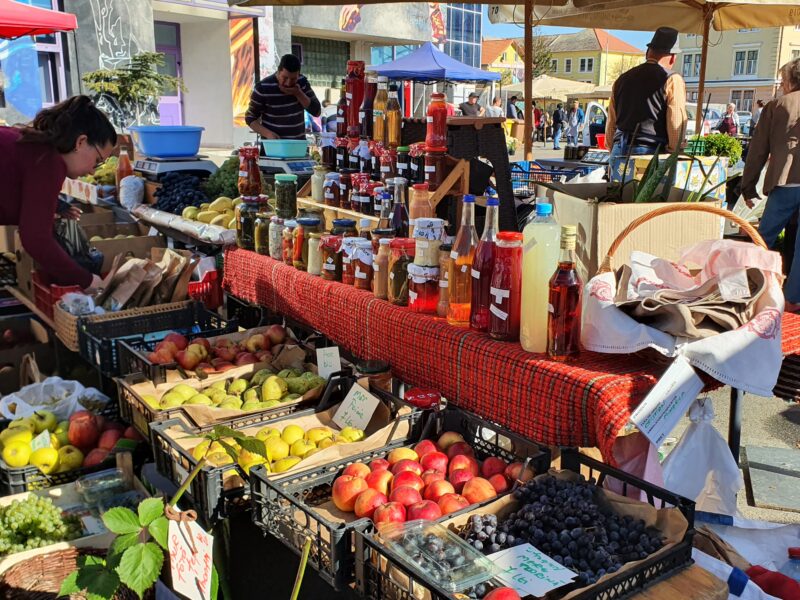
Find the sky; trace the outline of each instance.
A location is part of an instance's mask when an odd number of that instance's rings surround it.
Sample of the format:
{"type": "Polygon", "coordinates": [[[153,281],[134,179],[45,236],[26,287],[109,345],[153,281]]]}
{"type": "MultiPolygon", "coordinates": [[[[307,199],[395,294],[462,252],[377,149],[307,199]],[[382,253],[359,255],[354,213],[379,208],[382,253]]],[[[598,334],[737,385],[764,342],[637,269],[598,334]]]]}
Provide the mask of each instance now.
{"type": "MultiPolygon", "coordinates": [[[[483,29],[482,33],[484,38],[501,38],[524,37],[523,26],[514,24],[491,24],[488,17],[488,5],[484,5],[482,24],[483,29]]],[[[610,30],[611,34],[643,50],[652,37],[652,32],[610,30]]],[[[549,35],[561,33],[569,33],[579,31],[577,28],[557,27],[540,27],[539,29],[542,35],[549,35]]]]}

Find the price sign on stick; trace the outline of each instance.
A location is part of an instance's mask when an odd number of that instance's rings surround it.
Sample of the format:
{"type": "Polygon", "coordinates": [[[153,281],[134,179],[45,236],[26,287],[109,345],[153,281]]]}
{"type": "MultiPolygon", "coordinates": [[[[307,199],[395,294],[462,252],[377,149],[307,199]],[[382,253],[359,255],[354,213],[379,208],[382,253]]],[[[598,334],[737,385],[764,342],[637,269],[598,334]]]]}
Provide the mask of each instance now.
{"type": "Polygon", "coordinates": [[[358,384],[354,384],[332,419],[334,423],[343,428],[348,426],[360,429],[365,429],[369,423],[375,410],[379,404],[380,400],[358,384]]]}
{"type": "Polygon", "coordinates": [[[194,521],[184,520],[180,521],[170,520],[168,546],[173,589],[190,600],[210,600],[211,594],[212,567],[213,563],[212,554],[213,538],[194,521]]]}
{"type": "Polygon", "coordinates": [[[487,556],[500,570],[498,577],[507,585],[513,588],[523,597],[529,595],[536,597],[542,597],[550,591],[570,583],[577,575],[572,571],[554,561],[533,545],[525,543],[487,556]]]}
{"type": "Polygon", "coordinates": [[[334,346],[333,347],[323,348],[318,348],[316,351],[317,359],[318,375],[327,380],[332,374],[337,372],[342,369],[340,356],[338,347],[334,346]]]}

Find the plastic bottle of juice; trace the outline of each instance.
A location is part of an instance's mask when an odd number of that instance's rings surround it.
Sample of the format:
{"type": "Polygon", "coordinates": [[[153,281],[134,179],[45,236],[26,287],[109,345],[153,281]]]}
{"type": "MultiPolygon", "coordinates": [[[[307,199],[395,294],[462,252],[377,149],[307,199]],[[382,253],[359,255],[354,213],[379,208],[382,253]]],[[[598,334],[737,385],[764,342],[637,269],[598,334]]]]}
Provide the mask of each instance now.
{"type": "Polygon", "coordinates": [[[474,211],[475,195],[467,194],[463,197],[462,220],[451,253],[451,260],[449,268],[449,303],[447,317],[449,324],[459,326],[469,326],[470,318],[471,294],[471,269],[478,240],[474,224],[474,211]]]}
{"type": "Polygon", "coordinates": [[[488,196],[486,202],[486,213],[484,229],[475,251],[471,273],[473,279],[472,284],[470,322],[470,327],[477,331],[487,331],[489,323],[490,291],[491,281],[495,258],[495,243],[499,227],[498,222],[499,199],[495,196],[488,196]]]}
{"type": "Polygon", "coordinates": [[[547,332],[549,281],[556,269],[560,253],[560,228],[552,216],[552,204],[541,202],[536,204],[536,216],[523,229],[523,254],[520,332],[520,341],[523,348],[530,352],[544,353],[547,348],[547,332]]]}

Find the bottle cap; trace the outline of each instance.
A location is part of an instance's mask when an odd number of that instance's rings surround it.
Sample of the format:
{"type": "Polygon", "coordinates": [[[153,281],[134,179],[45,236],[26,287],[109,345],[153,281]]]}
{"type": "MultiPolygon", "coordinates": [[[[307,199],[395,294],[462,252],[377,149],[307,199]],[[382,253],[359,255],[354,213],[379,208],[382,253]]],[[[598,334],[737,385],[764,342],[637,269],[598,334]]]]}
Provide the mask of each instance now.
{"type": "Polygon", "coordinates": [[[497,233],[496,238],[498,241],[511,242],[522,242],[523,238],[522,233],[511,231],[502,231],[497,233]]]}
{"type": "Polygon", "coordinates": [[[276,174],[275,177],[276,181],[289,183],[296,182],[298,178],[297,175],[291,174],[276,174]]]}
{"type": "Polygon", "coordinates": [[[471,194],[465,194],[463,197],[463,202],[466,203],[474,203],[475,201],[475,196],[471,194]]]}
{"type": "Polygon", "coordinates": [[[390,241],[390,248],[397,249],[414,250],[416,245],[416,241],[412,238],[395,238],[390,241]]]}
{"type": "Polygon", "coordinates": [[[401,146],[397,147],[397,153],[403,152],[407,153],[411,149],[407,146],[401,146]]]}
{"type": "Polygon", "coordinates": [[[334,219],[332,222],[334,226],[339,227],[353,227],[356,225],[356,221],[353,219],[334,219]]]}
{"type": "Polygon", "coordinates": [[[547,216],[552,214],[553,208],[552,204],[548,203],[536,203],[536,216],[547,216]]]}
{"type": "Polygon", "coordinates": [[[419,183],[413,184],[413,189],[415,190],[422,191],[426,191],[429,189],[429,185],[426,181],[426,183],[419,183]]]}
{"type": "Polygon", "coordinates": [[[359,223],[359,224],[362,229],[367,228],[371,225],[372,221],[371,219],[366,218],[362,218],[359,223]]]}
{"type": "Polygon", "coordinates": [[[486,199],[486,205],[489,206],[499,206],[499,198],[495,196],[487,196],[486,199]]]}
{"type": "Polygon", "coordinates": [[[295,220],[304,227],[314,227],[319,226],[320,222],[320,217],[302,217],[295,220]]]}
{"type": "Polygon", "coordinates": [[[575,237],[577,236],[577,227],[574,225],[564,225],[561,229],[561,233],[562,237],[568,236],[575,237]]]}

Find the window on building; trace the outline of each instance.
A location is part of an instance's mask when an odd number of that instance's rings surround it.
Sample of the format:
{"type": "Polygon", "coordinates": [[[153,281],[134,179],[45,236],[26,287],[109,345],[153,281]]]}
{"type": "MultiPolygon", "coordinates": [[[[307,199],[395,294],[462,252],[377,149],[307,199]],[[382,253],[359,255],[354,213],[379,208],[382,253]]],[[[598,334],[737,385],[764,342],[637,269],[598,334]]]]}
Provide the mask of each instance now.
{"type": "Polygon", "coordinates": [[[758,50],[749,50],[747,53],[747,61],[746,65],[745,74],[750,75],[755,75],[757,72],[758,50]]]}
{"type": "Polygon", "coordinates": [[[758,54],[758,50],[741,50],[734,53],[734,70],[733,74],[736,76],[745,75],[755,75],[757,72],[758,54]]]}
{"type": "Polygon", "coordinates": [[[581,58],[579,65],[579,71],[583,73],[589,72],[593,72],[593,58],[581,58]]]}
{"type": "Polygon", "coordinates": [[[694,77],[699,77],[701,69],[702,55],[698,53],[694,55],[694,68],[692,72],[694,77]]]}
{"type": "Polygon", "coordinates": [[[691,77],[693,70],[693,55],[689,54],[685,54],[683,57],[683,64],[682,73],[683,77],[691,77]]]}
{"type": "Polygon", "coordinates": [[[564,64],[564,72],[567,73],[571,73],[572,71],[572,59],[566,58],[564,64]]]}
{"type": "Polygon", "coordinates": [[[746,51],[736,51],[734,55],[734,66],[733,75],[743,75],[745,70],[746,51]]]}
{"type": "Polygon", "coordinates": [[[791,56],[792,60],[799,58],[800,58],[800,50],[792,50],[791,56]]]}
{"type": "Polygon", "coordinates": [[[556,59],[552,59],[551,61],[550,68],[551,72],[555,73],[558,72],[558,60],[556,59]]]}
{"type": "Polygon", "coordinates": [[[752,111],[754,95],[754,90],[731,90],[731,102],[736,105],[737,110],[742,111],[752,111]]]}
{"type": "Polygon", "coordinates": [[[694,103],[696,103],[698,99],[698,92],[699,91],[696,90],[692,91],[687,91],[687,102],[694,103]]]}
{"type": "MultiPolygon", "coordinates": [[[[62,34],[51,34],[34,36],[34,46],[37,52],[38,72],[41,88],[41,98],[43,107],[50,106],[61,101],[67,97],[67,91],[62,42],[61,43],[62,34]]],[[[58,0],[21,0],[23,3],[50,10],[60,10],[58,0]]],[[[0,90],[0,96],[4,95],[0,90]]]]}

